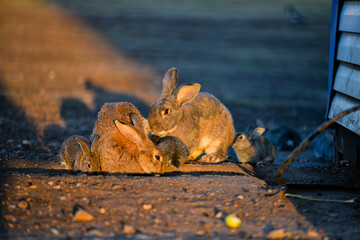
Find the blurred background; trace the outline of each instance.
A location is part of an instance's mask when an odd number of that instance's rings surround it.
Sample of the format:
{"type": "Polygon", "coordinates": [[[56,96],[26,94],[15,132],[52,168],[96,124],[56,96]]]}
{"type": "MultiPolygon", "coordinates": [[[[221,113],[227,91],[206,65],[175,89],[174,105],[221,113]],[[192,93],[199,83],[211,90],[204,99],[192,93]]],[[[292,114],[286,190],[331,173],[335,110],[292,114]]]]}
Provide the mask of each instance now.
{"type": "Polygon", "coordinates": [[[295,127],[305,135],[325,119],[331,4],[331,0],[277,0],[273,1],[257,0],[112,0],[106,1],[94,0],[2,0],[0,4],[0,69],[1,123],[2,146],[15,145],[25,139],[42,142],[56,153],[61,143],[68,136],[74,134],[90,135],[98,110],[105,101],[132,101],[147,118],[150,104],[160,96],[162,76],[170,67],[179,69],[179,84],[196,82],[202,84],[202,91],[210,92],[225,104],[232,113],[237,131],[244,130],[248,123],[254,123],[258,120],[273,126],[287,125],[295,127]]]}

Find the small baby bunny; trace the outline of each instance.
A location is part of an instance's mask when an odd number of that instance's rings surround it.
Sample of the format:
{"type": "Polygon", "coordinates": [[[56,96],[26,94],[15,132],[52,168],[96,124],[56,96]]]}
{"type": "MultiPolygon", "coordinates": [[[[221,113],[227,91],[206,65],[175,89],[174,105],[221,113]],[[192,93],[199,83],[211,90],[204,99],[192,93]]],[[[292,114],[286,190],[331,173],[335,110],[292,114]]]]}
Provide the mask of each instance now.
{"type": "Polygon", "coordinates": [[[139,111],[133,104],[126,102],[119,102],[117,103],[105,103],[100,110],[98,114],[98,118],[93,129],[93,136],[99,135],[99,139],[98,152],[102,171],[109,172],[138,173],[164,173],[164,161],[162,153],[148,137],[149,131],[147,120],[142,117],[139,111]]]}
{"type": "Polygon", "coordinates": [[[188,160],[196,160],[199,156],[205,152],[205,155],[201,157],[200,162],[206,162],[217,163],[225,160],[228,147],[232,144],[235,134],[232,117],[230,113],[224,105],[212,95],[208,93],[199,93],[200,89],[200,84],[189,84],[183,85],[175,90],[178,79],[177,69],[173,68],[166,73],[164,77],[161,97],[151,105],[149,117],[149,125],[152,133],[161,137],[168,136],[173,136],[179,138],[186,146],[190,155],[188,160]]]}
{"type": "Polygon", "coordinates": [[[181,140],[177,138],[172,136],[168,136],[161,138],[159,136],[153,135],[150,138],[162,152],[164,156],[165,164],[165,166],[169,166],[175,169],[175,170],[179,170],[179,167],[185,163],[187,160],[188,162],[189,153],[185,145],[181,140]]]}
{"type": "Polygon", "coordinates": [[[316,158],[321,159],[329,163],[333,162],[334,158],[334,139],[335,133],[328,130],[322,135],[318,138],[313,149],[313,152],[316,158]]]}
{"type": "Polygon", "coordinates": [[[234,149],[240,162],[247,163],[247,162],[251,163],[272,162],[274,161],[276,152],[275,147],[265,137],[261,136],[265,129],[260,127],[250,130],[249,134],[243,133],[237,135],[232,146],[234,149]]]}
{"type": "Polygon", "coordinates": [[[89,172],[96,172],[100,171],[100,163],[97,154],[97,148],[99,137],[95,136],[91,144],[89,140],[82,136],[75,135],[66,139],[63,143],[60,150],[60,163],[65,169],[70,170],[89,172]]]}

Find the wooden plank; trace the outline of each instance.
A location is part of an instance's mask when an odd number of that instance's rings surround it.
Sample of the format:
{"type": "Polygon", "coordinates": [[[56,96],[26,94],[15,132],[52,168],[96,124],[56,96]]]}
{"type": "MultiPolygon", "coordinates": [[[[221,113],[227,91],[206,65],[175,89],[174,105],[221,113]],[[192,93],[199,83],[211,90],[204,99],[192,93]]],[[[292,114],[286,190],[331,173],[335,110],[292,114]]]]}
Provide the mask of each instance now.
{"type": "Polygon", "coordinates": [[[336,65],[339,63],[336,61],[337,51],[337,47],[340,33],[337,31],[338,27],[339,17],[339,1],[337,0],[333,0],[332,2],[331,19],[330,40],[329,62],[328,75],[328,91],[327,104],[326,113],[325,117],[328,116],[329,111],[331,102],[332,99],[334,94],[333,90],[333,86],[335,77],[335,73],[336,65]]]}
{"type": "Polygon", "coordinates": [[[338,45],[338,49],[337,58],[338,60],[346,62],[355,64],[360,65],[360,34],[346,33],[345,32],[341,34],[340,40],[338,45]]]}
{"type": "Polygon", "coordinates": [[[343,6],[340,17],[339,28],[340,31],[352,32],[356,33],[360,33],[360,1],[346,1],[343,6]]]}
{"type": "MultiPolygon", "coordinates": [[[[329,113],[328,118],[332,118],[333,117],[339,113],[352,107],[356,106],[360,104],[360,101],[358,101],[354,99],[340,93],[337,93],[334,97],[332,102],[331,105],[329,113]]],[[[336,121],[337,123],[359,135],[360,135],[360,111],[359,111],[352,113],[336,121]]]]}
{"type": "Polygon", "coordinates": [[[352,97],[360,100],[360,66],[350,64],[342,63],[341,63],[337,71],[334,84],[334,90],[343,93],[352,97]]]}

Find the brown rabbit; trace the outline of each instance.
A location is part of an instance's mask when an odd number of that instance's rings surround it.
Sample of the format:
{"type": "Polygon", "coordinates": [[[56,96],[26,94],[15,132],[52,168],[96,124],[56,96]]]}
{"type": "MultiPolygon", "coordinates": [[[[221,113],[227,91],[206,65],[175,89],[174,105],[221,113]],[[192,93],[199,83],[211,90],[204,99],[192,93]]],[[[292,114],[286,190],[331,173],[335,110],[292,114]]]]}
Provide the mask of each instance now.
{"type": "Polygon", "coordinates": [[[268,140],[265,137],[261,136],[265,129],[260,127],[254,128],[256,129],[251,129],[249,133],[241,133],[237,135],[233,144],[234,149],[240,162],[259,163],[264,163],[273,162],[275,158],[276,152],[274,145],[268,140]]]}
{"type": "Polygon", "coordinates": [[[159,136],[153,135],[150,138],[162,152],[164,156],[165,166],[169,166],[179,171],[179,167],[183,165],[184,163],[188,161],[189,153],[184,143],[179,139],[175,137],[171,136],[166,136],[162,138],[159,137],[159,136]]]}
{"type": "Polygon", "coordinates": [[[163,82],[163,87],[160,99],[153,103],[151,106],[149,117],[149,125],[152,133],[161,137],[168,136],[174,136],[180,139],[186,146],[190,155],[188,160],[196,160],[201,154],[205,153],[206,155],[202,156],[200,162],[209,162],[214,163],[224,161],[226,157],[228,147],[232,144],[235,134],[232,117],[230,113],[224,105],[212,95],[208,93],[199,93],[200,89],[200,84],[188,84],[180,86],[176,91],[175,89],[178,79],[178,74],[176,69],[172,67],[165,75],[163,82]]]}
{"type": "Polygon", "coordinates": [[[97,154],[97,148],[99,137],[95,136],[91,144],[87,138],[78,135],[74,135],[66,139],[63,143],[60,150],[60,163],[65,169],[70,170],[89,172],[95,172],[100,171],[100,163],[97,154]]]}
{"type": "Polygon", "coordinates": [[[109,172],[138,173],[164,173],[164,161],[162,153],[147,136],[149,132],[148,127],[147,120],[142,117],[139,111],[133,104],[126,102],[119,102],[117,103],[105,103],[102,107],[98,114],[98,118],[93,131],[93,135],[99,135],[99,139],[98,152],[102,171],[109,172]]]}

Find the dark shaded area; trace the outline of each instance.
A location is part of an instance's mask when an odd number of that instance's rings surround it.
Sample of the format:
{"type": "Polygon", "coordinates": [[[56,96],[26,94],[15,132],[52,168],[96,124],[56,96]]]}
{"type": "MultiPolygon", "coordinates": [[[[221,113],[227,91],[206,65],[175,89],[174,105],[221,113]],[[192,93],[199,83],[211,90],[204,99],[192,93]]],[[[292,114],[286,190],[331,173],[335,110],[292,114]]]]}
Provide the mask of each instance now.
{"type": "Polygon", "coordinates": [[[7,183],[7,177],[6,170],[7,162],[14,158],[19,158],[28,159],[34,157],[34,151],[38,150],[42,151],[42,143],[38,141],[38,137],[36,133],[35,128],[32,122],[28,120],[24,112],[14,104],[12,100],[7,97],[7,93],[2,86],[1,77],[0,73],[0,137],[0,171],[5,173],[0,173],[0,238],[6,237],[7,229],[7,224],[4,215],[3,202],[7,200],[7,198],[4,192],[4,184],[7,183]]]}
{"type": "Polygon", "coordinates": [[[51,125],[44,131],[44,139],[47,144],[51,142],[54,144],[47,145],[53,154],[58,154],[62,141],[72,135],[81,135],[89,138],[92,133],[92,130],[96,121],[98,112],[104,103],[109,102],[132,102],[140,111],[145,118],[149,112],[149,107],[145,102],[134,96],[129,94],[110,91],[100,86],[94,85],[88,78],[85,83],[85,88],[94,93],[93,103],[95,107],[94,110],[90,109],[84,102],[76,98],[66,98],[62,99],[60,112],[61,116],[65,123],[65,128],[57,125],[51,125]]]}
{"type": "Polygon", "coordinates": [[[95,106],[95,113],[97,113],[105,102],[130,102],[136,106],[145,118],[146,117],[147,117],[150,109],[148,104],[133,95],[125,93],[121,93],[108,90],[100,86],[94,85],[91,81],[90,79],[86,79],[85,83],[84,83],[86,88],[94,93],[94,97],[93,101],[95,106]]]}

